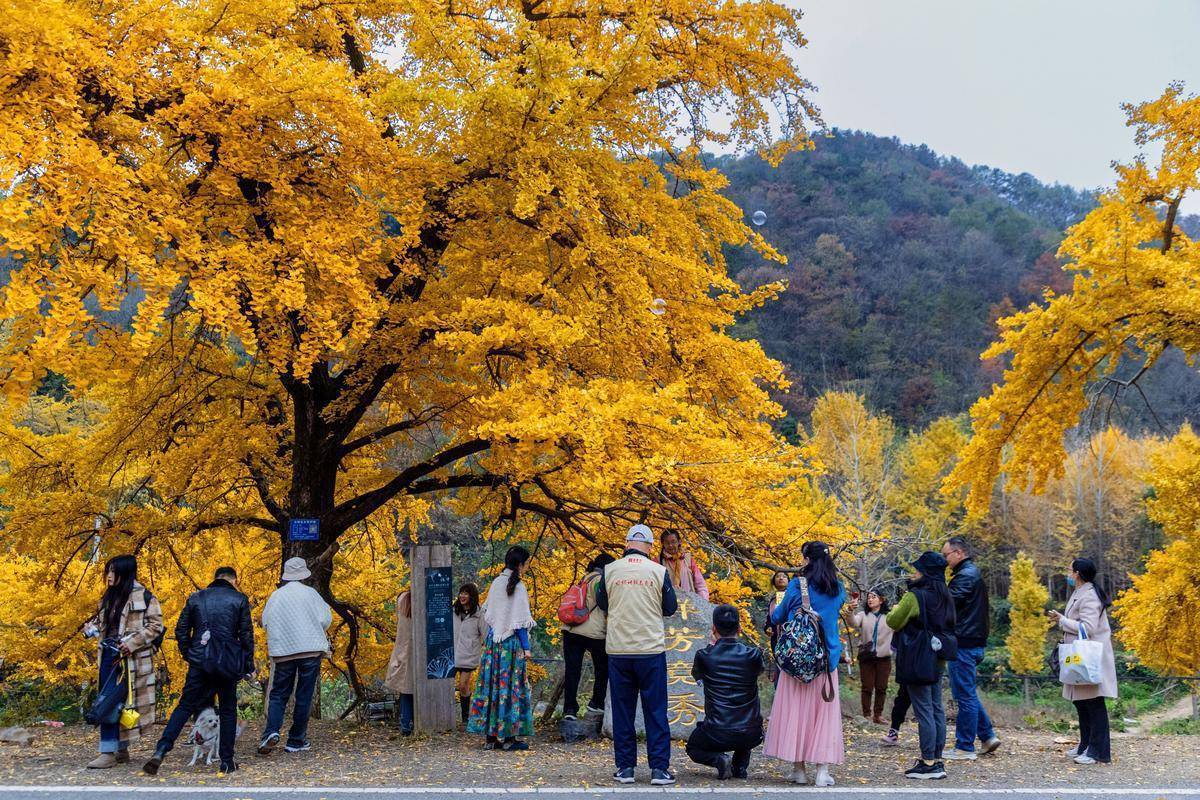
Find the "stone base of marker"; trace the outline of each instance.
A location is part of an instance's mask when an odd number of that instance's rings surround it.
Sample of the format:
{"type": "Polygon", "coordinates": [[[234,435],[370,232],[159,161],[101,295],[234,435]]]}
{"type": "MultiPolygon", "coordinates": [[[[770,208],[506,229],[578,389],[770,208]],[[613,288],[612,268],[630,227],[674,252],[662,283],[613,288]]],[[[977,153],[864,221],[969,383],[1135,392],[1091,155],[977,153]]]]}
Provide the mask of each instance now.
{"type": "MultiPolygon", "coordinates": [[[[679,610],[674,616],[666,619],[667,716],[672,738],[685,741],[703,715],[703,690],[691,676],[692,663],[696,651],[708,645],[711,634],[713,604],[694,594],[678,592],[679,610]]],[[[611,691],[606,700],[602,732],[606,738],[612,738],[611,691]]],[[[645,731],[641,704],[639,699],[635,724],[639,735],[645,731]]]]}
{"type": "Polygon", "coordinates": [[[559,730],[565,743],[576,743],[600,738],[603,718],[597,714],[582,716],[573,720],[561,720],[559,724],[559,730]]]}

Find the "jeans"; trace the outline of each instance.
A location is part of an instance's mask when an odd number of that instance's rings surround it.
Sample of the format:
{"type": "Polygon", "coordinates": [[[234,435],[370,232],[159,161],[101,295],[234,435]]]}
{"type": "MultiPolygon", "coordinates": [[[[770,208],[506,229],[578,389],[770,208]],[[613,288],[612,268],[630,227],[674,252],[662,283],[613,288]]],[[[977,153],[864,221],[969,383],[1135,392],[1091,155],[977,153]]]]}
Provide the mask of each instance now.
{"type": "Polygon", "coordinates": [[[938,681],[929,685],[911,685],[907,687],[914,716],[918,726],[921,758],[926,761],[937,761],[942,759],[946,741],[946,720],[942,700],[942,689],[940,675],[938,681]]]}
{"type": "Polygon", "coordinates": [[[1106,701],[1103,696],[1086,700],[1073,701],[1079,718],[1080,736],[1078,753],[1088,755],[1097,761],[1108,764],[1111,760],[1110,731],[1106,701]]]}
{"type": "Polygon", "coordinates": [[[967,752],[974,752],[976,739],[986,742],[995,736],[991,721],[978,696],[976,686],[977,668],[984,656],[984,647],[959,647],[956,659],[948,663],[948,670],[952,694],[957,704],[956,737],[955,748],[967,752]]]}
{"type": "MultiPolygon", "coordinates": [[[[98,725],[100,738],[98,752],[103,753],[115,753],[120,750],[128,750],[128,742],[120,742],[120,722],[98,725]]],[[[121,657],[118,652],[106,646],[100,648],[98,686],[103,687],[110,680],[115,680],[114,672],[120,668],[121,657]]]]}
{"type": "Polygon", "coordinates": [[[398,694],[399,728],[401,734],[406,735],[412,734],[414,729],[414,694],[398,694]]]}
{"type": "Polygon", "coordinates": [[[276,662],[272,666],[271,688],[268,702],[267,719],[263,737],[280,732],[287,704],[294,691],[295,696],[292,723],[287,740],[288,745],[301,746],[307,742],[307,729],[314,692],[318,684],[320,674],[321,656],[276,662]]]}
{"type": "Polygon", "coordinates": [[[237,678],[227,680],[207,675],[193,667],[189,667],[180,698],[156,746],[156,752],[166,754],[172,749],[183,728],[195,714],[207,707],[215,694],[218,699],[217,709],[220,723],[219,757],[222,763],[233,763],[236,733],[237,707],[236,694],[237,678]]]}
{"type": "Polygon", "coordinates": [[[605,705],[608,680],[608,658],[605,647],[605,640],[582,636],[569,632],[563,632],[563,647],[565,667],[563,716],[577,714],[579,710],[577,694],[582,672],[582,666],[585,653],[591,653],[593,663],[595,678],[589,707],[603,711],[605,705]]]}
{"type": "Polygon", "coordinates": [[[893,705],[891,713],[891,721],[890,726],[892,730],[899,731],[911,706],[911,700],[908,685],[900,684],[893,705]]]}
{"type": "Polygon", "coordinates": [[[708,726],[703,722],[699,722],[689,737],[686,746],[687,755],[695,763],[718,769],[721,762],[721,756],[729,752],[733,753],[732,768],[733,774],[740,775],[747,771],[750,761],[752,749],[763,742],[762,730],[752,731],[731,731],[708,726]]]}
{"type": "Polygon", "coordinates": [[[647,759],[651,769],[667,770],[670,765],[670,732],[667,720],[667,678],[665,654],[643,656],[609,656],[609,677],[612,705],[614,759],[617,769],[634,768],[637,764],[637,738],[635,720],[638,699],[640,695],[646,734],[647,759]]]}
{"type": "Polygon", "coordinates": [[[861,682],[861,700],[863,716],[882,717],[891,671],[892,661],[890,657],[864,659],[860,657],[859,661],[861,682]]]}

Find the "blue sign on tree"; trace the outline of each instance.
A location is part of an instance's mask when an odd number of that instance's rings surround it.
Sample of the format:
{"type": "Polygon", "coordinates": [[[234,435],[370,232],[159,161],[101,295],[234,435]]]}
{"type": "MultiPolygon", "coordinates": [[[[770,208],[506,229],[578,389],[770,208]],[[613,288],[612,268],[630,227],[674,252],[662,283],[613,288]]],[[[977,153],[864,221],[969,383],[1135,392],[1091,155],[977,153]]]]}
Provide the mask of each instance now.
{"type": "Polygon", "coordinates": [[[319,541],[319,519],[299,518],[301,519],[291,519],[289,525],[289,541],[319,541]]]}

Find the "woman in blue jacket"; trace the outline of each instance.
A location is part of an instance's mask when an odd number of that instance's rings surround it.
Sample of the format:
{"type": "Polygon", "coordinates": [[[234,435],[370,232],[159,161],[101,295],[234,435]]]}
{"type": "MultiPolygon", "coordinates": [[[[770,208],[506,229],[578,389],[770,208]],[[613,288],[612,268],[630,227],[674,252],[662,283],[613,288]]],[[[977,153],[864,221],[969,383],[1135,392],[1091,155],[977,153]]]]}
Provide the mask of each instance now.
{"type": "MultiPolygon", "coordinates": [[[[828,546],[821,542],[808,542],[801,549],[806,562],[801,573],[807,581],[811,608],[819,615],[828,651],[828,681],[821,676],[807,684],[782,671],[779,676],[765,743],[764,754],[793,764],[790,780],[799,784],[807,783],[806,764],[816,764],[815,785],[832,786],[834,781],[829,771],[831,765],[844,763],[844,756],[837,668],[842,656],[842,648],[838,627],[839,612],[846,599],[844,588],[837,579],[836,570],[828,546]],[[832,700],[826,700],[822,694],[832,684],[832,700]]],[[[771,624],[777,628],[794,615],[803,603],[801,578],[791,579],[783,599],[771,613],[771,624]]]]}

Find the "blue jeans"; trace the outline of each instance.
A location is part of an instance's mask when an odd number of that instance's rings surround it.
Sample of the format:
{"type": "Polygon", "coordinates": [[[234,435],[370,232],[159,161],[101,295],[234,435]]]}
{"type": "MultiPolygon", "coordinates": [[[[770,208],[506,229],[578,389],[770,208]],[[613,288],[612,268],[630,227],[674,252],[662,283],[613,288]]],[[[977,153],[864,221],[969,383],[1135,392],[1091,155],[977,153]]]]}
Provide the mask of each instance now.
{"type": "Polygon", "coordinates": [[[287,704],[294,691],[295,695],[291,727],[287,739],[287,745],[302,746],[307,742],[307,729],[314,692],[318,684],[320,672],[321,656],[274,662],[267,712],[267,720],[263,738],[280,732],[287,704]]]}
{"type": "Polygon", "coordinates": [[[413,733],[414,727],[414,694],[398,694],[399,727],[400,731],[403,735],[409,735],[413,733]]]}
{"type": "Polygon", "coordinates": [[[994,737],[994,730],[991,721],[978,696],[976,685],[978,665],[984,657],[984,647],[959,647],[956,660],[948,663],[948,670],[952,694],[957,704],[956,739],[955,748],[967,752],[974,752],[976,739],[985,742],[994,737]]]}
{"type": "Polygon", "coordinates": [[[667,678],[665,654],[644,656],[609,656],[609,683],[613,722],[613,740],[615,764],[618,769],[634,768],[637,764],[636,708],[640,696],[646,735],[647,758],[651,769],[667,770],[670,765],[670,731],[667,719],[667,678]]]}
{"type": "MultiPolygon", "coordinates": [[[[103,724],[99,725],[100,740],[98,749],[100,753],[115,753],[119,751],[128,749],[128,742],[120,742],[120,722],[110,724],[103,724]]],[[[113,673],[120,668],[120,655],[109,647],[100,647],[98,685],[102,687],[110,680],[117,680],[113,673]]]]}

